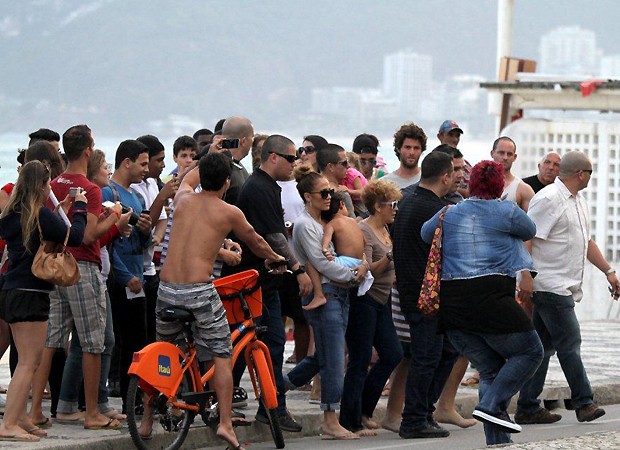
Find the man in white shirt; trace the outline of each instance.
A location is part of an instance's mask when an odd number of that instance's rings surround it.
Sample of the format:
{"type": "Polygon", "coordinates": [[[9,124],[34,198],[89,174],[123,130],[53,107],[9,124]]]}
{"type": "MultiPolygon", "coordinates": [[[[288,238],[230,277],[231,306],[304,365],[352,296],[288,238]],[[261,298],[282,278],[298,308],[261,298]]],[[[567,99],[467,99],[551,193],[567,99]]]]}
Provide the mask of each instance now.
{"type": "Polygon", "coordinates": [[[545,349],[545,356],[538,370],[521,390],[515,421],[520,424],[552,423],[561,419],[560,414],[553,414],[541,406],[538,398],[543,389],[550,357],[555,350],[571,391],[571,399],[579,422],[592,421],[604,415],[605,411],[593,402],[593,393],[580,354],[581,338],[579,324],[574,310],[575,302],[581,301],[584,268],[587,260],[604,273],[610,286],[615,300],[620,293],[620,283],[615,271],[606,260],[596,244],[591,238],[588,207],[580,191],[586,188],[592,174],[592,164],[583,153],[575,151],[566,154],[561,158],[559,175],[553,184],[536,194],[530,203],[528,215],[535,223],[537,228],[536,235],[530,244],[532,255],[538,274],[533,281],[529,273],[524,273],[520,286],[520,297],[527,303],[533,291],[533,322],[545,349]]]}

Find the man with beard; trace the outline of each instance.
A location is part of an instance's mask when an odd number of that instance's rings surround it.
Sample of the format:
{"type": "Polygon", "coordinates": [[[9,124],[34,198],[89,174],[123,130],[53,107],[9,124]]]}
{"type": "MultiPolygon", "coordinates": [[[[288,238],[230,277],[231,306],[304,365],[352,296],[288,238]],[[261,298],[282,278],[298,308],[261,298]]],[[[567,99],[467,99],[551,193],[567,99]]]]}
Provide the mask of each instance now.
{"type": "Polygon", "coordinates": [[[504,190],[502,196],[502,200],[507,200],[514,201],[522,209],[527,212],[530,201],[534,195],[533,189],[519,178],[511,173],[511,168],[514,162],[517,158],[515,141],[505,135],[495,140],[490,154],[494,161],[503,164],[504,168],[505,181],[504,190]]]}
{"type": "Polygon", "coordinates": [[[400,161],[400,165],[398,169],[383,178],[394,182],[401,190],[420,180],[421,171],[418,165],[421,154],[425,151],[427,138],[423,130],[412,122],[402,125],[398,131],[394,134],[394,147],[396,155],[400,161]]]}

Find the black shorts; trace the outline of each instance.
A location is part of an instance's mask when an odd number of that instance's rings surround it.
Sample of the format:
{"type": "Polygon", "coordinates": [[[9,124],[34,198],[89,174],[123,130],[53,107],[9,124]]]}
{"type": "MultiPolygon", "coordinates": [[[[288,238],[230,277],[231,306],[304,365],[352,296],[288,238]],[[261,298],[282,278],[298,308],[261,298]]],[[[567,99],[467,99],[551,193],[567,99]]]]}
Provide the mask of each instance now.
{"type": "Polygon", "coordinates": [[[294,320],[295,321],[301,321],[305,322],[305,318],[303,314],[299,292],[299,287],[296,276],[288,273],[285,273],[281,284],[278,290],[281,304],[281,314],[294,320]]]}
{"type": "Polygon", "coordinates": [[[14,290],[0,291],[0,317],[9,324],[20,322],[43,322],[48,320],[50,309],[49,293],[12,289],[14,290]]]}

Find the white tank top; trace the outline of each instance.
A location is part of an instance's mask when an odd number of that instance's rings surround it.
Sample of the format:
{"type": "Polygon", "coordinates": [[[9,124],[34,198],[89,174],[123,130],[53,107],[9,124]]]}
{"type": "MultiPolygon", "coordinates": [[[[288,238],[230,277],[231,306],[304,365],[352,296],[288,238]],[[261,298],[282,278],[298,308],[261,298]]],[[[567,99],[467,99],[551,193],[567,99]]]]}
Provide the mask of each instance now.
{"type": "Polygon", "coordinates": [[[516,195],[518,186],[522,180],[518,177],[515,176],[514,180],[507,186],[504,189],[502,195],[502,200],[507,200],[511,201],[516,202],[516,195]]]}

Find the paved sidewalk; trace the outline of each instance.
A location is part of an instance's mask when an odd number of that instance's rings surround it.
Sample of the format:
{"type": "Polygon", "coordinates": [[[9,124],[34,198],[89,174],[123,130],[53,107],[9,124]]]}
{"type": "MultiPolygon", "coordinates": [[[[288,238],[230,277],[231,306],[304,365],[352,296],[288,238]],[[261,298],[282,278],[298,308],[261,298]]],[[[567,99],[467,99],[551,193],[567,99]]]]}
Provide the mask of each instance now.
{"type": "MultiPolygon", "coordinates": [[[[596,395],[596,400],[600,405],[620,403],[620,376],[618,372],[618,361],[620,361],[620,320],[614,321],[594,321],[582,323],[582,356],[596,395]]],[[[132,450],[134,447],[126,427],[119,431],[86,431],[82,427],[73,425],[63,425],[55,423],[48,431],[49,436],[34,444],[28,443],[0,442],[0,449],[93,450],[132,450]]],[[[286,442],[298,437],[319,435],[322,415],[318,405],[309,403],[309,392],[301,391],[292,391],[287,394],[287,404],[290,411],[303,426],[303,433],[284,433],[286,442]]],[[[558,441],[512,445],[505,448],[516,449],[555,448],[579,449],[604,448],[596,445],[599,441],[619,443],[616,448],[620,448],[620,433],[594,433],[594,434],[558,441]]],[[[547,399],[561,399],[570,398],[570,393],[556,357],[551,362],[543,397],[547,399]]],[[[213,445],[224,446],[222,442],[215,438],[213,431],[202,424],[198,417],[182,449],[188,449],[213,445]]],[[[271,437],[268,426],[256,423],[249,427],[241,427],[236,429],[241,443],[249,442],[270,441],[271,437]]],[[[464,416],[470,416],[477,401],[477,389],[460,387],[457,397],[457,407],[464,416]]],[[[4,358],[0,364],[0,385],[5,386],[9,384],[9,374],[8,363],[4,358]]],[[[251,400],[248,407],[241,410],[249,419],[253,418],[257,405],[255,401],[251,400]]],[[[386,399],[382,398],[376,415],[379,419],[384,414],[386,399]]],[[[286,350],[285,358],[292,354],[292,343],[288,342],[286,350]]],[[[251,398],[249,378],[245,377],[242,384],[247,388],[251,398]]],[[[120,399],[111,399],[113,405],[120,410],[120,399]]],[[[292,365],[285,365],[285,371],[291,370],[292,365]]],[[[49,408],[49,403],[44,403],[44,408],[49,408]]]]}

